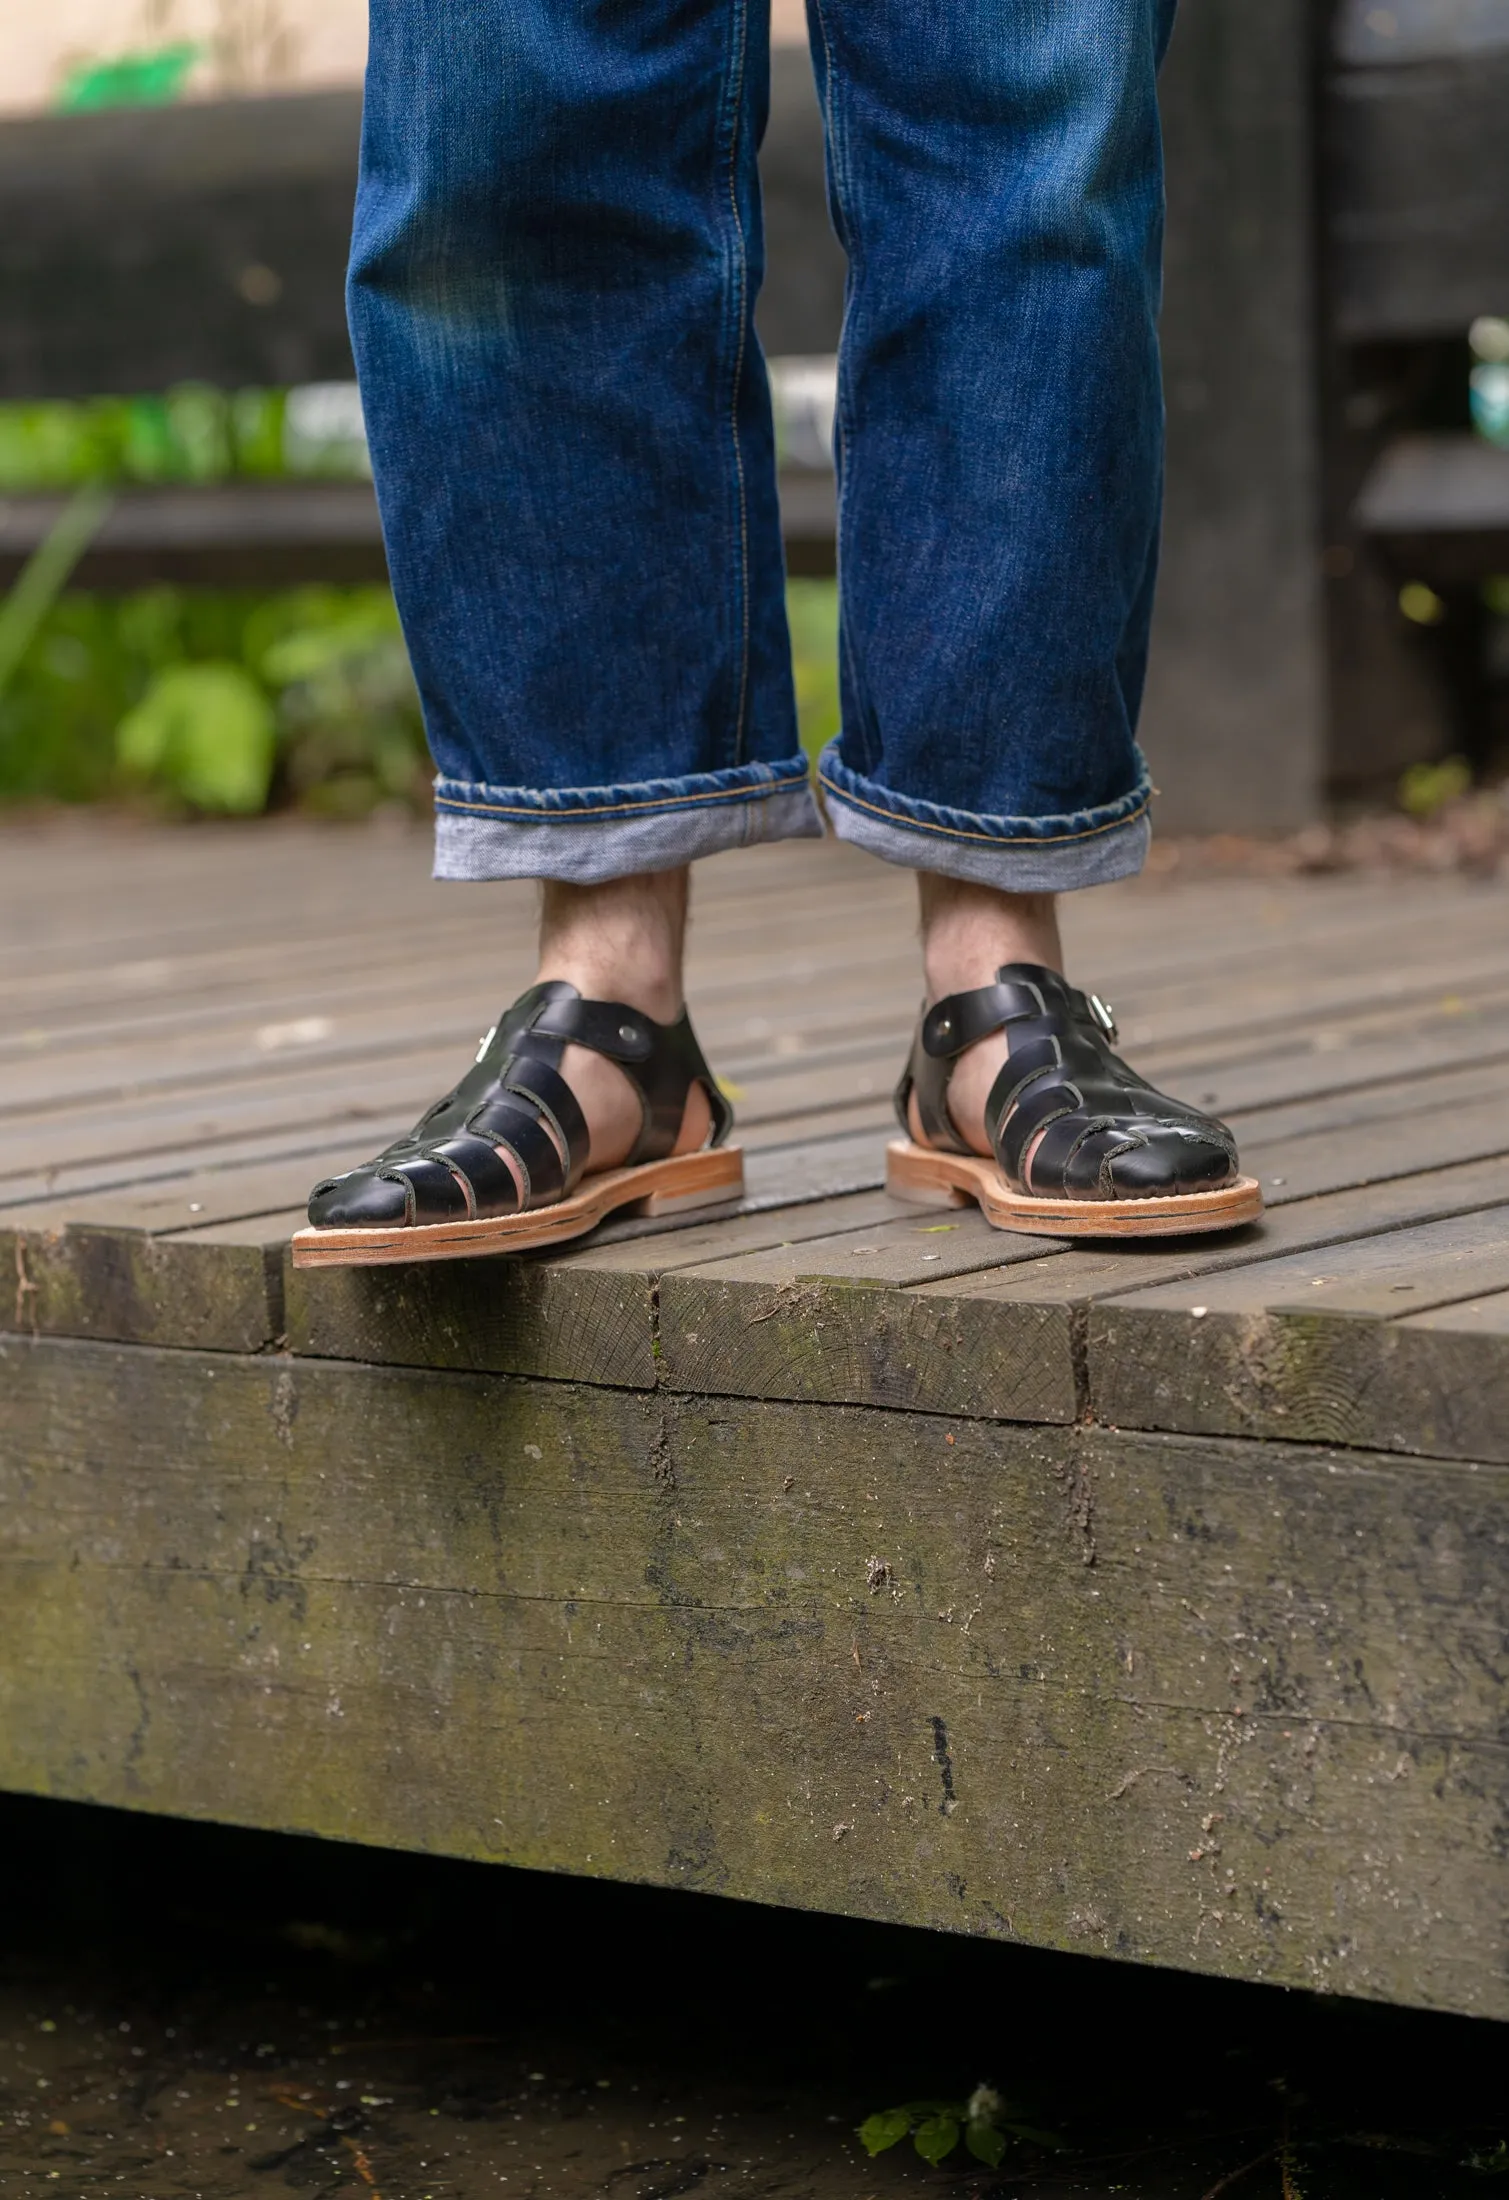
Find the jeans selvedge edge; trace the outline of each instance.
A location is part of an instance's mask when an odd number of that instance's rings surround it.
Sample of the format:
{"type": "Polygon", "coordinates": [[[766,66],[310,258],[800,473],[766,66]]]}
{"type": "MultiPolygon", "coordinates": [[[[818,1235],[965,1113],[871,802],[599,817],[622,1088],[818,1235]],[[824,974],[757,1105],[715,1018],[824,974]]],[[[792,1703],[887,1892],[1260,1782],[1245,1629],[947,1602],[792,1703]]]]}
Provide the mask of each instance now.
{"type": "Polygon", "coordinates": [[[809,780],[785,780],[766,789],[702,803],[575,813],[568,809],[535,810],[528,818],[490,816],[442,807],[436,809],[434,877],[445,880],[552,879],[587,885],[630,875],[668,870],[729,849],[785,839],[823,837],[824,826],[809,780]]]}
{"type": "Polygon", "coordinates": [[[980,883],[1002,891],[1052,893],[1108,883],[1136,874],[1143,867],[1152,835],[1148,809],[1153,789],[1143,766],[1137,786],[1118,802],[1068,819],[984,819],[953,822],[954,813],[930,819],[926,805],[912,804],[847,769],[830,745],[819,760],[818,775],[835,835],[889,862],[980,883]]]}

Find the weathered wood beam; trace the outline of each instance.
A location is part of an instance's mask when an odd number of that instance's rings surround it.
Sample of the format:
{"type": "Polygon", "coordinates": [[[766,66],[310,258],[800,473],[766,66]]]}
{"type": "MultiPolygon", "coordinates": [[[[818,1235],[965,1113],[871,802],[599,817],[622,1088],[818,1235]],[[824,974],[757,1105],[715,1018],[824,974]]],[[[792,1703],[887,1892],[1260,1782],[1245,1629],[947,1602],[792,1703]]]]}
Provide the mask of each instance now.
{"type": "Polygon", "coordinates": [[[625,1392],[521,1380],[10,1338],[0,1361],[6,1408],[0,1481],[0,1784],[45,1794],[737,1895],[1477,2013],[1506,2015],[1500,1839],[1508,1773],[1497,1672],[1509,1472],[1283,1446],[1006,1427],[984,1420],[625,1392]]]}
{"type": "MultiPolygon", "coordinates": [[[[70,586],[111,591],[136,589],[159,582],[221,588],[264,588],[311,582],[347,583],[386,580],[387,568],[375,497],[369,483],[310,480],[129,489],[119,492],[70,576],[70,586]]],[[[52,529],[67,500],[57,495],[0,497],[0,588],[9,584],[52,529]]]]}
{"type": "Polygon", "coordinates": [[[1169,193],[1162,339],[1168,424],[1166,515],[1143,738],[1162,797],[1156,815],[1169,829],[1271,831],[1299,826],[1317,813],[1328,765],[1319,591],[1319,445],[1314,328],[1310,27],[1309,0],[1191,0],[1181,9],[1161,85],[1169,193]]]}

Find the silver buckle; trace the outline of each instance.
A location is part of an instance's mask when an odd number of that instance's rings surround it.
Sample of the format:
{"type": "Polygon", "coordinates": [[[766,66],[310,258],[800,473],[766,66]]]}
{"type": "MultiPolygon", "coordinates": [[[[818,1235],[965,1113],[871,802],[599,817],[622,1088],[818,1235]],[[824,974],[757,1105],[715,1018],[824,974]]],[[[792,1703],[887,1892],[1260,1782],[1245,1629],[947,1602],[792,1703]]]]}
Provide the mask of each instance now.
{"type": "Polygon", "coordinates": [[[1092,993],[1087,998],[1092,1016],[1104,1035],[1113,1043],[1117,1040],[1119,1034],[1114,1012],[1110,1005],[1097,995],[1092,993]]]}

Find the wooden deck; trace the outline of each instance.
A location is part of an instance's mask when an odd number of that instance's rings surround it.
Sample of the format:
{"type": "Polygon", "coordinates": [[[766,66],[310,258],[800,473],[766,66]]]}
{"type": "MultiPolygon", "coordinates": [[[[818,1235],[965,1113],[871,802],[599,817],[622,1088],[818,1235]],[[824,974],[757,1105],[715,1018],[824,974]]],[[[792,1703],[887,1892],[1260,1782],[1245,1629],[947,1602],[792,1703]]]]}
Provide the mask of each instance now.
{"type": "Polygon", "coordinates": [[[432,886],[418,832],[271,826],[163,831],[86,823],[0,830],[0,1786],[699,1889],[1506,2017],[1506,1586],[1509,1569],[1509,915],[1502,886],[1451,879],[1149,881],[1078,898],[1067,913],[1074,970],[1115,1002],[1137,1063],[1231,1119],[1271,1204],[1267,1221],[1231,1241],[1081,1251],[890,1203],[879,1188],[888,1103],[917,993],[907,878],[833,845],[750,851],[703,867],[691,989],[703,1041],[735,1093],[750,1170],[743,1211],[677,1228],[626,1222],[565,1257],[294,1275],[285,1248],[311,1180],[370,1152],[450,1082],[482,1027],[529,976],[530,889],[432,886]]]}

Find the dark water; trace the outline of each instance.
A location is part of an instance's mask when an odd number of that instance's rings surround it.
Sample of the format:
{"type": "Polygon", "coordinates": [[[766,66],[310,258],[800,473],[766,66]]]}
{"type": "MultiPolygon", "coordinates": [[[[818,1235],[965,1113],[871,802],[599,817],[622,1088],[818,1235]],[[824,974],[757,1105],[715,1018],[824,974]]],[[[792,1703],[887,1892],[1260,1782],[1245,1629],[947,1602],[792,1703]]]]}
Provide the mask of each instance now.
{"type": "Polygon", "coordinates": [[[1130,2200],[1495,2200],[1509,2200],[1509,2031],[1486,2025],[723,1902],[0,1797],[0,2194],[222,2197],[349,2194],[353,2200],[479,2200],[479,2196],[835,2200],[934,2191],[969,2200],[1123,2194],[1130,2200]],[[958,2153],[934,2169],[905,2143],[871,2162],[853,2135],[867,2113],[917,2098],[959,2099],[985,2079],[1060,2147],[1013,2138],[994,2172],[958,2153]]]}

